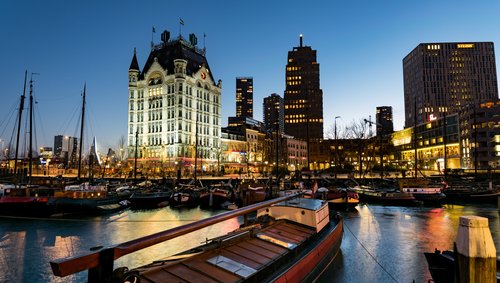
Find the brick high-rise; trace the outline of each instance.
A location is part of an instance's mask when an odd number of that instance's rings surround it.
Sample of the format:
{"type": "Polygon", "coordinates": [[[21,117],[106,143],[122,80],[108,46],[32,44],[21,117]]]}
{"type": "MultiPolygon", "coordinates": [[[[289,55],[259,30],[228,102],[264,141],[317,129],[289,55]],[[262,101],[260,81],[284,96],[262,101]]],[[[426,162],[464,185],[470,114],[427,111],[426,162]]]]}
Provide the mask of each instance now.
{"type": "Polygon", "coordinates": [[[304,47],[301,34],[299,46],[288,52],[288,59],[286,67],[286,87],[284,95],[284,101],[285,107],[284,111],[285,129],[285,133],[291,135],[297,139],[310,140],[318,140],[323,139],[323,94],[320,87],[319,64],[316,60],[316,51],[309,46],[304,47]]]}

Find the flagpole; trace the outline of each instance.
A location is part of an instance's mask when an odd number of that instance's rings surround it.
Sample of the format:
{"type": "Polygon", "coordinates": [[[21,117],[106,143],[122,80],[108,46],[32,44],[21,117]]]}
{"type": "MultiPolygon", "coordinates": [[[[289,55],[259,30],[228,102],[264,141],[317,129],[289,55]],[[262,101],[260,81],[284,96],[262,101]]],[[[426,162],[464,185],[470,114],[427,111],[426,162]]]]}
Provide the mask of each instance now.
{"type": "Polygon", "coordinates": [[[153,25],[152,29],[152,33],[151,44],[151,49],[153,49],[154,45],[154,38],[153,37],[155,32],[155,28],[153,25]]]}
{"type": "Polygon", "coordinates": [[[181,30],[182,32],[181,28],[184,24],[184,20],[183,22],[182,18],[179,18],[179,38],[182,38],[181,30]]]}

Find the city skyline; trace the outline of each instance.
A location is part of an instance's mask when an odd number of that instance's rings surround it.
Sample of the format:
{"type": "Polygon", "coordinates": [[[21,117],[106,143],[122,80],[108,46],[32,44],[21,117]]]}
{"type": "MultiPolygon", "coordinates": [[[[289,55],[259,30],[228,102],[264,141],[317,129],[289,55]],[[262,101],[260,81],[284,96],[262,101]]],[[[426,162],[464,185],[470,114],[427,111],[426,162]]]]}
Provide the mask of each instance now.
{"type": "Polygon", "coordinates": [[[1,3],[0,35],[7,39],[2,47],[3,67],[0,74],[4,82],[0,89],[2,94],[0,139],[9,141],[12,129],[4,126],[23,91],[24,70],[39,74],[34,77],[34,87],[39,113],[37,146],[52,146],[53,137],[60,134],[78,137],[78,112],[80,108],[83,85],[87,83],[87,100],[89,123],[85,143],[88,148],[94,135],[101,144],[101,151],[116,146],[120,137],[127,135],[127,72],[135,47],[140,68],[143,68],[150,50],[151,39],[158,44],[162,30],[169,30],[174,38],[181,32],[185,39],[191,32],[198,36],[198,46],[207,48],[207,56],[215,80],[222,79],[222,125],[227,125],[227,117],[236,115],[234,78],[241,76],[251,76],[254,80],[254,118],[262,120],[262,99],[275,92],[283,97],[285,86],[285,71],[287,52],[299,44],[299,34],[303,34],[304,45],[317,49],[317,60],[320,65],[320,85],[323,92],[324,132],[327,137],[337,115],[337,127],[344,126],[352,121],[375,116],[376,106],[393,106],[394,130],[402,130],[404,122],[403,58],[421,42],[459,42],[490,41],[498,44],[500,36],[494,29],[500,22],[496,14],[500,5],[494,1],[471,3],[465,1],[419,2],[419,6],[391,1],[384,3],[359,2],[353,3],[329,3],[305,6],[299,2],[288,2],[288,6],[280,6],[276,3],[255,2],[253,6],[243,3],[232,3],[230,7],[219,8],[217,4],[208,5],[202,2],[159,4],[152,2],[141,6],[119,2],[101,3],[97,2],[75,3],[70,7],[30,1],[1,3]],[[304,16],[296,17],[298,8],[304,16]],[[246,11],[243,14],[229,11],[246,11]],[[180,25],[181,17],[185,25],[180,25]],[[156,33],[151,33],[154,25],[156,33]]]}

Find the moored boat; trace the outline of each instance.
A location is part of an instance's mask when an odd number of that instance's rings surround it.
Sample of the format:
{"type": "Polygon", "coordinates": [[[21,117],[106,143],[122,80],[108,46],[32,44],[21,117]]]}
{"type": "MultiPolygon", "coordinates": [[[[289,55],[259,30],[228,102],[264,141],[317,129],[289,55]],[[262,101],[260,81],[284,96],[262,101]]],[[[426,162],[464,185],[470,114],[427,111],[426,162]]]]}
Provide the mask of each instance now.
{"type": "Polygon", "coordinates": [[[201,182],[199,186],[195,185],[194,182],[191,182],[187,184],[180,184],[178,188],[173,191],[169,199],[169,203],[170,207],[194,207],[199,205],[199,196],[200,192],[204,188],[201,182]]]}
{"type": "Polygon", "coordinates": [[[124,243],[79,257],[74,257],[50,262],[55,276],[66,276],[89,268],[89,282],[101,282],[113,278],[118,282],[270,282],[314,282],[333,261],[340,249],[343,230],[343,221],[339,215],[330,215],[327,203],[323,200],[296,198],[297,194],[259,203],[233,211],[224,213],[186,225],[124,243]],[[203,245],[161,260],[152,259],[153,263],[137,268],[113,268],[113,262],[120,257],[133,252],[200,229],[222,221],[246,214],[258,210],[257,221],[225,235],[208,241],[203,245]]]}
{"type": "Polygon", "coordinates": [[[373,189],[368,187],[362,186],[357,186],[352,189],[357,192],[361,201],[370,203],[371,202],[378,203],[386,205],[405,206],[413,206],[421,204],[413,195],[413,194],[392,189],[373,189]]]}
{"type": "Polygon", "coordinates": [[[399,184],[401,192],[407,193],[411,193],[416,199],[425,203],[434,204],[442,202],[447,196],[443,193],[443,185],[435,185],[431,184],[428,180],[422,178],[414,179],[400,179],[399,184]]]}
{"type": "Polygon", "coordinates": [[[238,190],[236,202],[239,206],[244,206],[253,204],[264,201],[268,196],[268,185],[258,182],[246,182],[240,184],[238,190]]]}
{"type": "Polygon", "coordinates": [[[11,184],[0,184],[0,215],[17,216],[42,217],[48,217],[54,212],[52,207],[48,205],[49,198],[54,195],[54,193],[59,189],[46,187],[30,186],[23,186],[17,187],[11,184]]]}
{"type": "MultiPolygon", "coordinates": [[[[347,210],[352,209],[359,204],[359,197],[358,193],[353,190],[349,188],[337,188],[329,187],[325,193],[325,199],[328,201],[330,208],[338,210],[340,209],[347,210]]],[[[317,190],[321,191],[322,187],[317,190]]]]}
{"type": "Polygon", "coordinates": [[[455,202],[459,203],[463,202],[468,203],[486,203],[497,204],[500,196],[500,187],[495,187],[491,184],[482,184],[478,182],[478,183],[453,184],[444,189],[444,193],[446,194],[448,202],[455,202]]]}
{"type": "Polygon", "coordinates": [[[235,198],[235,194],[233,189],[230,184],[220,183],[210,185],[204,190],[199,194],[199,203],[201,208],[222,208],[222,205],[228,202],[230,203],[234,202],[235,198]]]}
{"type": "Polygon", "coordinates": [[[151,190],[147,191],[141,191],[132,193],[129,199],[131,207],[135,209],[150,208],[155,208],[167,206],[169,202],[170,197],[172,193],[171,192],[155,190],[151,190]]]}
{"type": "Polygon", "coordinates": [[[66,186],[64,191],[56,192],[53,197],[49,198],[48,205],[52,206],[55,213],[60,214],[78,214],[85,215],[98,214],[116,211],[127,207],[127,203],[121,202],[123,200],[117,195],[108,193],[106,186],[102,185],[91,185],[88,183],[82,183],[84,184],[66,186]]]}

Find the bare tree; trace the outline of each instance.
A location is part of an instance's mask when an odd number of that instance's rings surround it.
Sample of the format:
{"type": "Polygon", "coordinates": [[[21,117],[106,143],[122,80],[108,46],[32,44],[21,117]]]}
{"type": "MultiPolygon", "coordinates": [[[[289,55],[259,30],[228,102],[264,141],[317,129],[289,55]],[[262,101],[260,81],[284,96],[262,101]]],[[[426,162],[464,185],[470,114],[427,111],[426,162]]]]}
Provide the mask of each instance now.
{"type": "Polygon", "coordinates": [[[123,161],[126,157],[127,152],[126,147],[126,140],[125,136],[121,135],[118,141],[118,148],[120,161],[123,161]]]}
{"type": "Polygon", "coordinates": [[[338,124],[336,126],[336,135],[335,132],[335,125],[330,125],[326,132],[326,138],[331,140],[336,139],[334,138],[341,139],[346,138],[346,132],[347,126],[344,126],[344,127],[338,124]]]}
{"type": "Polygon", "coordinates": [[[365,139],[367,136],[367,125],[364,119],[359,119],[358,121],[354,120],[348,125],[347,125],[345,129],[345,133],[346,139],[350,139],[357,140],[356,155],[357,153],[359,168],[359,177],[361,178],[363,174],[363,153],[366,148],[366,144],[365,139]]]}
{"type": "Polygon", "coordinates": [[[357,121],[353,119],[350,124],[345,127],[345,138],[352,139],[362,139],[366,137],[367,133],[367,125],[364,120],[365,119],[360,119],[357,121]]]}

